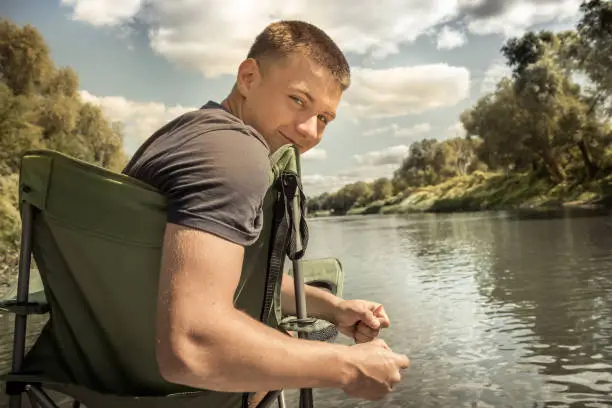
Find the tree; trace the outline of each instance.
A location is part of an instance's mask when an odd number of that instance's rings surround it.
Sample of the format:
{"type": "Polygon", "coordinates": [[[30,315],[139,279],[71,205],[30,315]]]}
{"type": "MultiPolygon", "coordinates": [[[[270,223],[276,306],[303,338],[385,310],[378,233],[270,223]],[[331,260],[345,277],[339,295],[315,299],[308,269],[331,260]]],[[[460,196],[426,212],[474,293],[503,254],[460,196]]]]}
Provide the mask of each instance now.
{"type": "Polygon", "coordinates": [[[594,0],[582,2],[582,4],[580,8],[583,14],[577,26],[578,41],[576,41],[573,51],[573,56],[592,82],[597,86],[598,90],[605,93],[608,100],[612,94],[612,72],[609,70],[612,65],[612,5],[611,1],[594,0]]]}
{"type": "Polygon", "coordinates": [[[591,150],[601,135],[592,131],[593,123],[597,127],[598,118],[594,115],[593,98],[584,92],[575,82],[574,75],[580,69],[575,60],[583,45],[571,31],[557,35],[544,31],[537,34],[529,33],[518,39],[510,39],[502,48],[502,52],[506,57],[509,65],[513,70],[514,88],[517,105],[529,113],[524,130],[529,137],[523,141],[524,145],[539,156],[552,180],[557,182],[565,180],[567,176],[561,161],[568,161],[573,149],[578,149],[589,177],[594,177],[598,172],[600,167],[593,157],[591,150]]]}
{"type": "Polygon", "coordinates": [[[438,177],[434,172],[432,167],[435,155],[435,147],[438,142],[436,139],[425,139],[411,144],[408,155],[394,174],[394,179],[399,179],[404,180],[409,186],[422,186],[436,182],[438,177]]]}
{"type": "Polygon", "coordinates": [[[41,146],[40,137],[42,130],[39,126],[35,124],[36,117],[32,100],[22,95],[14,95],[13,91],[4,83],[0,83],[0,133],[3,137],[0,137],[0,177],[16,173],[19,166],[19,157],[18,153],[23,151],[41,146]]]}
{"type": "Polygon", "coordinates": [[[381,200],[385,200],[393,195],[393,185],[390,179],[385,177],[383,177],[375,180],[372,185],[372,197],[371,197],[373,201],[381,200]]]}
{"type": "Polygon", "coordinates": [[[477,101],[474,107],[462,113],[460,117],[468,136],[480,138],[482,142],[478,151],[478,156],[493,170],[500,169],[507,172],[514,170],[524,170],[530,167],[536,167],[535,160],[535,155],[528,145],[529,134],[527,129],[530,118],[528,113],[518,102],[512,80],[504,77],[493,92],[482,97],[477,101]]]}
{"type": "Polygon", "coordinates": [[[122,126],[108,121],[98,107],[83,102],[78,95],[79,80],[75,72],[68,67],[56,68],[51,60],[46,43],[36,29],[28,25],[20,27],[7,20],[0,20],[0,135],[0,232],[0,265],[4,268],[15,268],[17,259],[20,219],[17,209],[17,188],[20,159],[25,151],[36,148],[49,148],[85,160],[91,163],[115,170],[121,169],[127,161],[123,148],[122,126]]]}
{"type": "Polygon", "coordinates": [[[17,95],[28,94],[39,91],[44,87],[54,70],[47,45],[42,37],[36,29],[30,25],[25,25],[22,29],[8,20],[0,20],[0,79],[17,95]]]}

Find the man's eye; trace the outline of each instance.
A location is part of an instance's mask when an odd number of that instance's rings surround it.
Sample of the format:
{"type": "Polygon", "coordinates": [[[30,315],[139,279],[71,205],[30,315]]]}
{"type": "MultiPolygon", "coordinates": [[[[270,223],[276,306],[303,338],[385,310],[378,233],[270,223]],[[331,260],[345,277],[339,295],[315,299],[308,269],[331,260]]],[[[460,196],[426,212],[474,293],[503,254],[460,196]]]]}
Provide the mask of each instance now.
{"type": "Polygon", "coordinates": [[[319,115],[319,120],[321,120],[324,124],[328,124],[328,119],[323,115],[319,115]]]}
{"type": "Polygon", "coordinates": [[[300,98],[293,96],[291,96],[291,97],[294,101],[300,105],[303,105],[304,104],[302,100],[300,98]]]}

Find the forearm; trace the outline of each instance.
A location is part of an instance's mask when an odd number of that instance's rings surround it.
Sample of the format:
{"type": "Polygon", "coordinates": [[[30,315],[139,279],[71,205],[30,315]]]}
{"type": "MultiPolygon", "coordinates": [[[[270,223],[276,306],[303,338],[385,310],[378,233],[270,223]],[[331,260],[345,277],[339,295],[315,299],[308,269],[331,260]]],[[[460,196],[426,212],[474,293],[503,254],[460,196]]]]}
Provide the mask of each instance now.
{"type": "Polygon", "coordinates": [[[183,336],[179,348],[181,357],[180,364],[176,365],[171,380],[192,387],[228,392],[249,392],[275,390],[287,388],[340,388],[348,381],[352,374],[350,366],[341,358],[347,346],[321,342],[305,341],[284,334],[257,321],[240,311],[232,309],[217,320],[206,320],[198,327],[191,328],[189,337],[183,336]]]}
{"type": "MultiPolygon", "coordinates": [[[[335,323],[333,313],[337,303],[343,300],[342,299],[325,290],[308,285],[304,285],[307,313],[308,316],[326,320],[335,323]]],[[[292,276],[284,274],[281,288],[282,300],[282,312],[286,315],[296,315],[296,304],[295,297],[294,280],[292,276]]]]}

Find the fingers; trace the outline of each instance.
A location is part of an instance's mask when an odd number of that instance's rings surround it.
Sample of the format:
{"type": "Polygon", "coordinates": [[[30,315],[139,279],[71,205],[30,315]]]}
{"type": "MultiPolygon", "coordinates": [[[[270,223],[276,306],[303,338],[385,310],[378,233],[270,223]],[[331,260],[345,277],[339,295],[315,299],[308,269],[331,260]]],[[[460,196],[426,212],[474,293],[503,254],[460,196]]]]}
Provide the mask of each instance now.
{"type": "Polygon", "coordinates": [[[398,359],[398,367],[401,369],[406,369],[408,368],[410,363],[409,359],[406,355],[400,354],[397,355],[398,359]]]}
{"type": "Polygon", "coordinates": [[[408,357],[404,354],[400,354],[393,352],[384,340],[380,339],[373,339],[370,344],[377,345],[387,350],[391,351],[395,358],[396,366],[397,364],[398,369],[406,369],[409,367],[410,361],[408,357]]]}
{"type": "Polygon", "coordinates": [[[359,332],[355,332],[354,336],[353,336],[355,343],[359,344],[362,343],[366,343],[371,341],[375,339],[375,337],[366,336],[359,332]]]}
{"type": "Polygon", "coordinates": [[[362,322],[358,322],[356,329],[356,332],[366,337],[375,338],[379,334],[380,330],[378,329],[373,329],[367,325],[362,322]]]}
{"type": "Polygon", "coordinates": [[[401,369],[405,369],[409,367],[410,361],[408,357],[404,354],[400,354],[393,352],[384,340],[378,338],[371,341],[370,344],[377,345],[387,350],[391,351],[395,358],[397,366],[401,369]]]}
{"type": "Polygon", "coordinates": [[[368,325],[370,328],[375,330],[380,328],[381,323],[379,320],[371,310],[366,309],[363,312],[362,322],[368,325]]]}
{"type": "Polygon", "coordinates": [[[362,343],[366,342],[371,341],[377,338],[380,330],[375,330],[371,328],[362,322],[360,322],[355,326],[355,331],[353,337],[357,343],[362,343]]]}
{"type": "Polygon", "coordinates": [[[379,346],[387,350],[391,351],[395,359],[396,364],[399,369],[405,369],[409,367],[410,361],[406,354],[400,354],[393,352],[384,340],[378,338],[371,341],[370,344],[379,346]]]}
{"type": "Polygon", "coordinates": [[[385,308],[381,305],[377,305],[379,306],[373,311],[373,313],[380,323],[380,327],[387,328],[390,326],[390,320],[384,309],[385,308]]]}
{"type": "Polygon", "coordinates": [[[397,372],[392,373],[389,379],[392,386],[402,381],[402,377],[399,371],[395,371],[397,372]]]}
{"type": "Polygon", "coordinates": [[[390,326],[390,322],[383,305],[374,302],[356,301],[353,305],[352,303],[354,316],[357,321],[355,325],[349,329],[356,343],[362,343],[370,341],[378,337],[381,329],[390,326]]]}
{"type": "Polygon", "coordinates": [[[380,339],[376,339],[372,341],[371,340],[371,344],[377,345],[387,350],[391,351],[391,349],[384,340],[380,339]]]}

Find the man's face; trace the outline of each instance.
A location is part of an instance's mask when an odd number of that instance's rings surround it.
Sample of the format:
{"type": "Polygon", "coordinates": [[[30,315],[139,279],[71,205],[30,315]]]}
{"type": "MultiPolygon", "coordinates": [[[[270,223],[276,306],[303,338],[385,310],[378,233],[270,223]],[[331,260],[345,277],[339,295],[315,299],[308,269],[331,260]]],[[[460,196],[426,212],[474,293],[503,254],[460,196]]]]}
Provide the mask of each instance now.
{"type": "Polygon", "coordinates": [[[326,127],[335,117],[342,93],[338,84],[329,71],[301,54],[297,53],[279,62],[268,62],[267,66],[260,70],[254,60],[248,60],[242,63],[238,75],[239,90],[245,99],[242,109],[243,121],[257,130],[267,141],[272,152],[287,144],[296,144],[302,154],[320,143],[326,127]]]}

